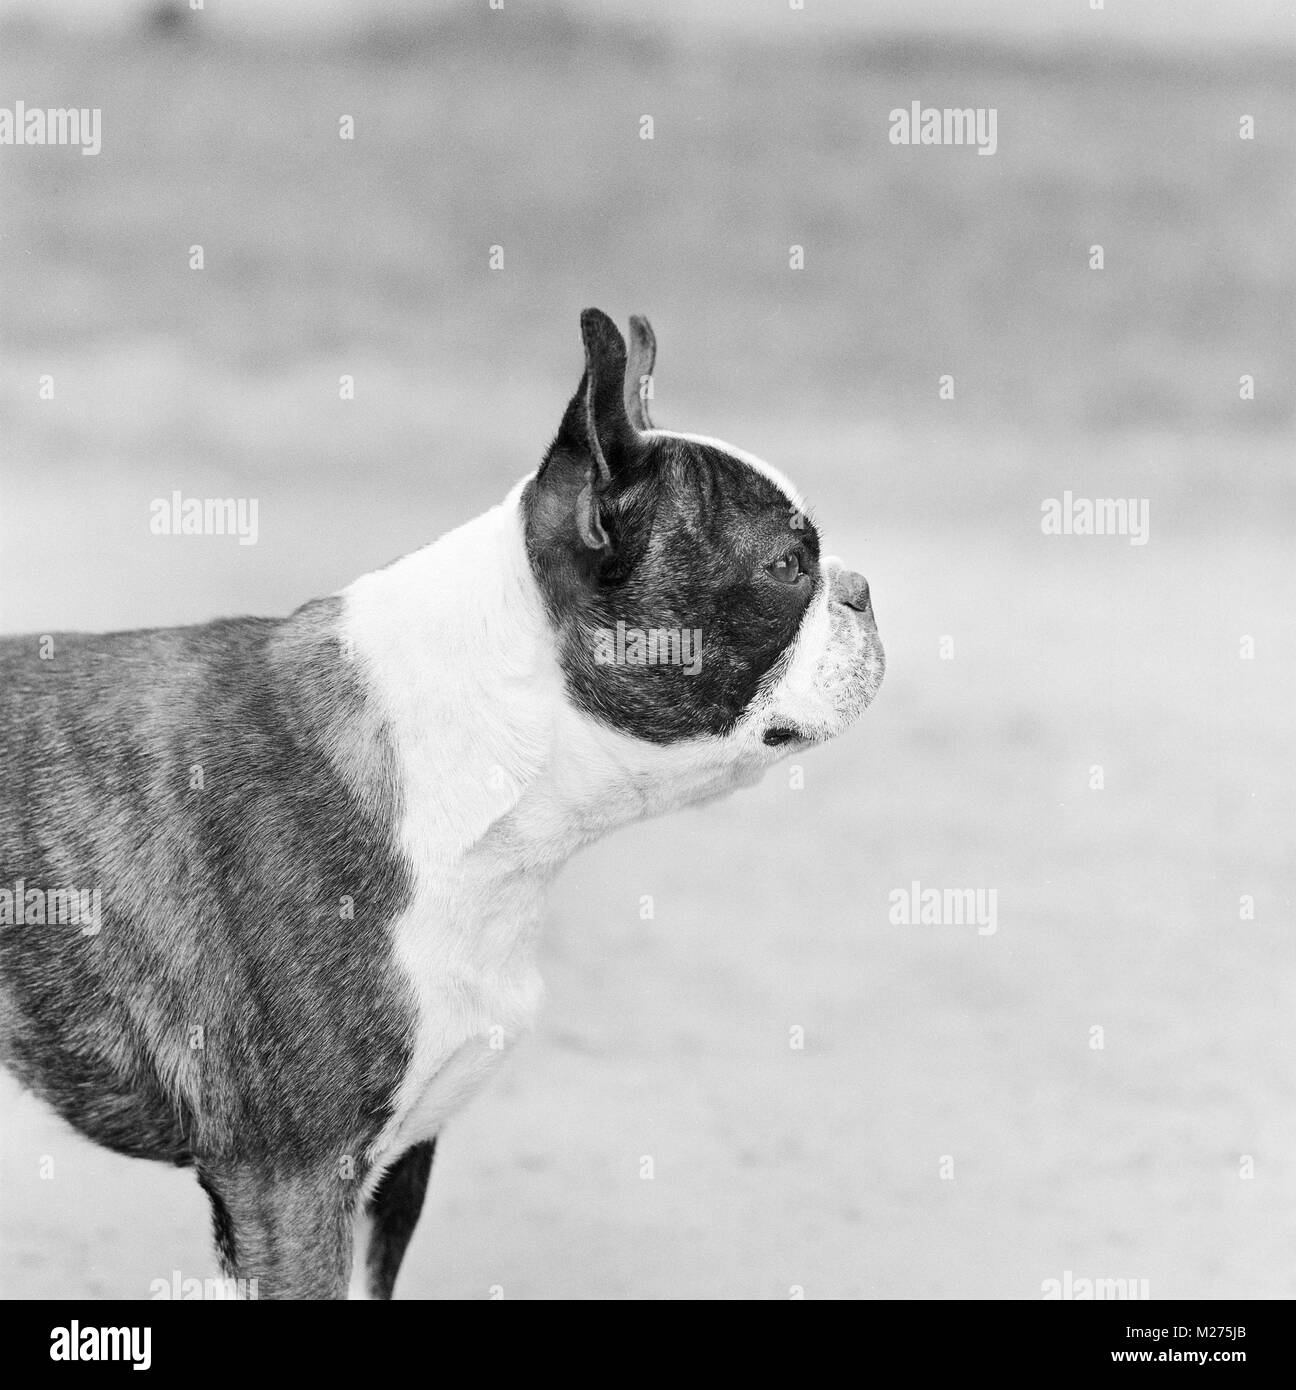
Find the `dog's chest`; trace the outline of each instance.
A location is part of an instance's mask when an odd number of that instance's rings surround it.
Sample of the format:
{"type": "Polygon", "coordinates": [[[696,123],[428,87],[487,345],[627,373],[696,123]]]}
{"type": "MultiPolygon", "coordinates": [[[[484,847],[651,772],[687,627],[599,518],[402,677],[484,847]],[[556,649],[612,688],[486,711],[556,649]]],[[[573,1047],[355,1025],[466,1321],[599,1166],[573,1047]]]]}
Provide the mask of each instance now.
{"type": "Polygon", "coordinates": [[[534,955],[545,890],[570,849],[562,819],[549,814],[547,797],[533,793],[549,753],[552,710],[563,690],[547,622],[534,591],[515,498],[417,555],[355,583],[348,592],[344,638],[365,672],[379,738],[389,750],[400,806],[393,837],[410,878],[408,900],[389,929],[392,962],[409,1016],[409,1061],[392,1092],[390,1120],[368,1150],[380,1163],[437,1133],[446,1118],[480,1088],[531,1024],[543,994],[534,955]],[[539,811],[521,806],[526,796],[543,804],[539,811]]]}
{"type": "Polygon", "coordinates": [[[392,1119],[375,1149],[398,1153],[413,1144],[434,1137],[447,1118],[482,1087],[534,1020],[543,992],[535,957],[535,939],[541,912],[544,885],[521,878],[504,882],[475,881],[451,883],[433,878],[419,885],[395,932],[396,961],[412,1004],[412,1043],[409,1063],[395,1094],[392,1119]]]}

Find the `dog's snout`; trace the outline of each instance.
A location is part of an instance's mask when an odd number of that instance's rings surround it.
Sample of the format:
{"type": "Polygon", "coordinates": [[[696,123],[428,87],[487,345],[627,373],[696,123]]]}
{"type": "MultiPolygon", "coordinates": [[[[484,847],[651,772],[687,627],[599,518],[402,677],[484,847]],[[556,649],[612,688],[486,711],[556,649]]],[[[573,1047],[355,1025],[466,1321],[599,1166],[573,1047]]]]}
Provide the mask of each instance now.
{"type": "Polygon", "coordinates": [[[861,613],[869,611],[871,604],[869,586],[865,577],[854,571],[840,570],[833,575],[831,595],[833,599],[861,613]]]}

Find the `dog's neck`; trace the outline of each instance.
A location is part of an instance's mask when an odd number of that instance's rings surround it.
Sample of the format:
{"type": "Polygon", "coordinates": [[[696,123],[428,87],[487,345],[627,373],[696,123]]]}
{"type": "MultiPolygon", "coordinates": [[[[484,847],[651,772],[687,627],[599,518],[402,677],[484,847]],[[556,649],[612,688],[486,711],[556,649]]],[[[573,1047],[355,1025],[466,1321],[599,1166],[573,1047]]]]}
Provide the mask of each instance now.
{"type": "Polygon", "coordinates": [[[404,849],[419,867],[454,874],[469,863],[526,866],[547,878],[579,847],[627,822],[721,794],[734,786],[741,774],[713,741],[650,748],[573,710],[564,690],[552,627],[529,567],[519,501],[524,479],[500,505],[385,569],[365,575],[344,591],[343,639],[367,691],[365,718],[376,721],[394,756],[404,849]]]}

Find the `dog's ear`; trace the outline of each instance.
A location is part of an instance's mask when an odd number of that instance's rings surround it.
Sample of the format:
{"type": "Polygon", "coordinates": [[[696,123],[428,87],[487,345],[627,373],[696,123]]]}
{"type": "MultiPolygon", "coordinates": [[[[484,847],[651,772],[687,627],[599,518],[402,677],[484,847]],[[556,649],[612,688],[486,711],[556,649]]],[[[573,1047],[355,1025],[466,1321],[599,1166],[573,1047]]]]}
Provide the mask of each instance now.
{"type": "Polygon", "coordinates": [[[610,555],[612,547],[600,513],[599,498],[615,477],[641,454],[644,445],[627,412],[625,399],[627,360],[626,343],[613,321],[599,309],[587,308],[581,315],[581,329],[585,352],[585,370],[578,388],[568,405],[556,437],[535,479],[535,496],[551,519],[570,509],[579,539],[590,550],[610,555]]]}
{"type": "Polygon", "coordinates": [[[625,394],[627,414],[637,430],[650,430],[652,426],[648,410],[648,402],[652,395],[652,375],[655,363],[656,341],[651,325],[645,317],[636,315],[630,318],[630,345],[628,367],[625,379],[625,394]]]}

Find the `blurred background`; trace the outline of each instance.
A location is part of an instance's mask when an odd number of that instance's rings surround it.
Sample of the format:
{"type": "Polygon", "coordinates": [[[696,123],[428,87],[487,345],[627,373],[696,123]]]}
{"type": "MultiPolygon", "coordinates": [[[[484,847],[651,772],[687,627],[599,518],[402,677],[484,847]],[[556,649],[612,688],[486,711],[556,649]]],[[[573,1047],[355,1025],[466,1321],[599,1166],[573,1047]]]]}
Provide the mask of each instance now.
{"type": "MultiPolygon", "coordinates": [[[[547,1010],[500,1080],[449,1127],[398,1293],[416,1297],[789,1297],[1037,1298],[1049,1278],[1148,1278],[1153,1297],[1296,1296],[1296,975],[1293,971],[1293,610],[1296,62],[1290,6],[1054,3],[712,4],[376,4],[9,4],[0,8],[0,105],[102,107],[103,151],[0,147],[0,629],[10,632],[184,624],[231,612],[284,613],[479,513],[536,464],[580,375],[579,309],[650,315],[659,339],[656,422],[730,439],[781,466],[809,495],[830,548],[869,576],[890,670],[877,702],[854,732],[724,803],[624,831],[573,861],[557,885],[545,947],[547,1010]],[[173,493],[259,499],[260,539],[152,536],[148,502],[173,493]],[[997,109],[999,151],[890,145],[888,112],[912,104],[997,109]],[[1067,492],[1149,500],[1151,540],[1042,535],[1041,502],[1067,492]],[[892,925],[889,894],[912,883],[997,890],[998,928],[892,925]]],[[[0,1097],[0,1294],[147,1298],[152,1279],[212,1274],[206,1205],[191,1177],[90,1148],[6,1082],[0,1097]]]]}

